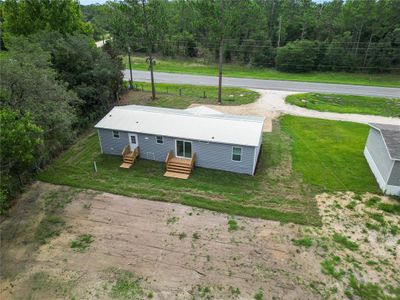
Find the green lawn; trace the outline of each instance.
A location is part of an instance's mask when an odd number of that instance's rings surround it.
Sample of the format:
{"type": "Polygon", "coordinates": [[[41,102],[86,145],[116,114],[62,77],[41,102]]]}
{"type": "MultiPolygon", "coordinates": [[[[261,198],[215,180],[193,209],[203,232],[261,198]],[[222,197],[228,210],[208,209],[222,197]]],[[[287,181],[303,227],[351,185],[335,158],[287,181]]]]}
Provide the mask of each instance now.
{"type": "Polygon", "coordinates": [[[400,98],[393,99],[389,98],[370,97],[362,96],[343,95],[331,94],[307,93],[303,94],[296,94],[286,97],[285,101],[291,104],[310,109],[321,111],[325,111],[343,113],[351,113],[386,116],[391,117],[400,117],[400,98]]]}
{"type": "MultiPolygon", "coordinates": [[[[150,83],[136,82],[136,88],[140,91],[133,91],[123,96],[123,103],[146,105],[175,108],[187,108],[191,103],[217,104],[217,96],[218,88],[210,86],[200,86],[181,84],[174,84],[156,83],[156,101],[151,101],[151,87],[150,83]]],[[[239,105],[251,103],[258,99],[259,93],[247,89],[234,87],[223,87],[222,94],[222,105],[239,105]]]]}
{"type": "Polygon", "coordinates": [[[163,177],[165,165],[161,163],[141,159],[130,169],[120,169],[121,157],[100,154],[97,134],[93,132],[82,138],[44,171],[39,174],[39,179],[51,183],[91,189],[148,199],[175,202],[231,214],[312,225],[319,225],[320,221],[314,195],[324,191],[332,191],[379,192],[363,156],[362,151],[368,130],[368,126],[350,123],[285,116],[276,122],[272,133],[265,133],[263,137],[263,147],[256,176],[241,175],[222,171],[196,168],[188,180],[180,180],[163,177]],[[93,160],[97,163],[98,173],[93,172],[93,160]]]}
{"type": "MultiPolygon", "coordinates": [[[[271,68],[258,68],[245,65],[231,64],[225,64],[223,69],[224,76],[229,77],[238,77],[263,79],[286,80],[310,82],[336,83],[362,85],[366,85],[392,87],[400,87],[400,74],[378,74],[358,73],[336,72],[322,72],[300,73],[291,73],[281,72],[271,68]]],[[[156,58],[155,71],[163,72],[180,73],[204,75],[217,76],[217,65],[206,63],[202,60],[198,59],[186,60],[178,59],[156,58]]],[[[136,56],[132,58],[132,68],[138,70],[149,70],[144,57],[136,56]]],[[[128,60],[125,55],[124,60],[126,68],[129,68],[128,60]]]]}
{"type": "Polygon", "coordinates": [[[352,191],[360,193],[369,192],[381,193],[363,155],[363,151],[368,133],[369,127],[366,125],[348,122],[342,122],[318,119],[289,116],[285,116],[281,121],[281,125],[283,129],[292,139],[292,150],[293,168],[300,174],[304,182],[321,191],[331,192],[340,191],[352,191]]]}

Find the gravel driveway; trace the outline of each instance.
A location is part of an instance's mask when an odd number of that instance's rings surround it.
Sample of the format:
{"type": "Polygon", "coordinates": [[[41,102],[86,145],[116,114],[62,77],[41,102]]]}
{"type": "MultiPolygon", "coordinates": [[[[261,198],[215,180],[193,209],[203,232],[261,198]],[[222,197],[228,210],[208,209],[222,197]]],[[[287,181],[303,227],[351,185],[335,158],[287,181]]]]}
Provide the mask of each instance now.
{"type": "MultiPolygon", "coordinates": [[[[209,107],[226,113],[242,115],[248,115],[265,116],[266,120],[265,121],[264,131],[268,132],[272,130],[272,120],[278,117],[282,114],[287,114],[299,116],[326,119],[340,121],[347,121],[367,124],[371,122],[376,123],[393,124],[400,125],[400,118],[395,118],[378,116],[327,112],[322,112],[308,109],[285,103],[286,96],[296,94],[296,92],[279,91],[255,89],[261,96],[256,102],[249,104],[237,106],[229,106],[207,105],[209,107]]],[[[197,103],[191,106],[199,106],[197,103]]]]}

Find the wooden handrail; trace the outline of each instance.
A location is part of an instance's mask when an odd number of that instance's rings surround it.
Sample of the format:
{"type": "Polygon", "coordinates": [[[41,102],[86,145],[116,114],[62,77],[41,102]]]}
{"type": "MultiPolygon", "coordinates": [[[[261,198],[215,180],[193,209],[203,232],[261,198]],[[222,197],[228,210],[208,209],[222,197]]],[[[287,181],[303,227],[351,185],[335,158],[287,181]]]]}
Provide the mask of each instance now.
{"type": "Polygon", "coordinates": [[[172,151],[173,150],[170,150],[167,155],[165,162],[166,163],[168,164],[169,160],[171,160],[173,156],[172,151]]]}
{"type": "Polygon", "coordinates": [[[140,154],[140,150],[139,146],[137,146],[134,151],[134,154],[137,158],[140,154]]]}
{"type": "Polygon", "coordinates": [[[122,155],[123,157],[129,153],[130,151],[130,145],[128,144],[123,148],[122,155]]]}
{"type": "Polygon", "coordinates": [[[196,154],[195,151],[192,155],[191,160],[190,164],[191,162],[191,169],[193,169],[195,164],[196,158],[196,154]]]}

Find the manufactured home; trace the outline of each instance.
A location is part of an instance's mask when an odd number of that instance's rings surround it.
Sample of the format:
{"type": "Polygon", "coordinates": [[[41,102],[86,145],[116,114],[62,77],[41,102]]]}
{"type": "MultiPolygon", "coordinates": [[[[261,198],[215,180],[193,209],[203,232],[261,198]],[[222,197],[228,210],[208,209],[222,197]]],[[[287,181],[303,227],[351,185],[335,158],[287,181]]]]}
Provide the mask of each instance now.
{"type": "Polygon", "coordinates": [[[400,125],[388,125],[384,124],[370,123],[370,130],[364,152],[367,161],[382,191],[387,194],[400,196],[400,125]]]}
{"type": "Polygon", "coordinates": [[[115,107],[94,127],[97,129],[102,153],[122,156],[124,161],[121,167],[129,168],[138,157],[167,163],[166,176],[186,179],[189,175],[194,166],[199,167],[222,170],[232,172],[254,175],[261,146],[264,117],[230,115],[202,106],[185,109],[174,109],[133,105],[115,107]]]}

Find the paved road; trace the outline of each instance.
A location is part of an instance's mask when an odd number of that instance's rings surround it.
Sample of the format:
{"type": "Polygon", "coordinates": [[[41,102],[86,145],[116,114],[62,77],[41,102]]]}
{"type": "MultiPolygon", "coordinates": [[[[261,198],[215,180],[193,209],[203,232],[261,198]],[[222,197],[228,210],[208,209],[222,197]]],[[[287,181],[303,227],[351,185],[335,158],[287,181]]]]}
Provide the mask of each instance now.
{"type": "MultiPolygon", "coordinates": [[[[307,92],[335,93],[340,94],[359,95],[385,97],[396,98],[400,98],[400,88],[375,87],[371,86],[364,86],[337,84],[300,82],[292,81],[269,80],[223,77],[223,86],[231,86],[249,88],[286,91],[307,92]]],[[[217,77],[211,76],[180,74],[156,72],[155,77],[156,82],[161,83],[191,84],[198,85],[202,85],[217,86],[217,77]]],[[[147,71],[133,71],[133,81],[150,81],[150,73],[147,71]]],[[[129,70],[124,70],[124,76],[127,81],[129,78],[129,70]]]]}

